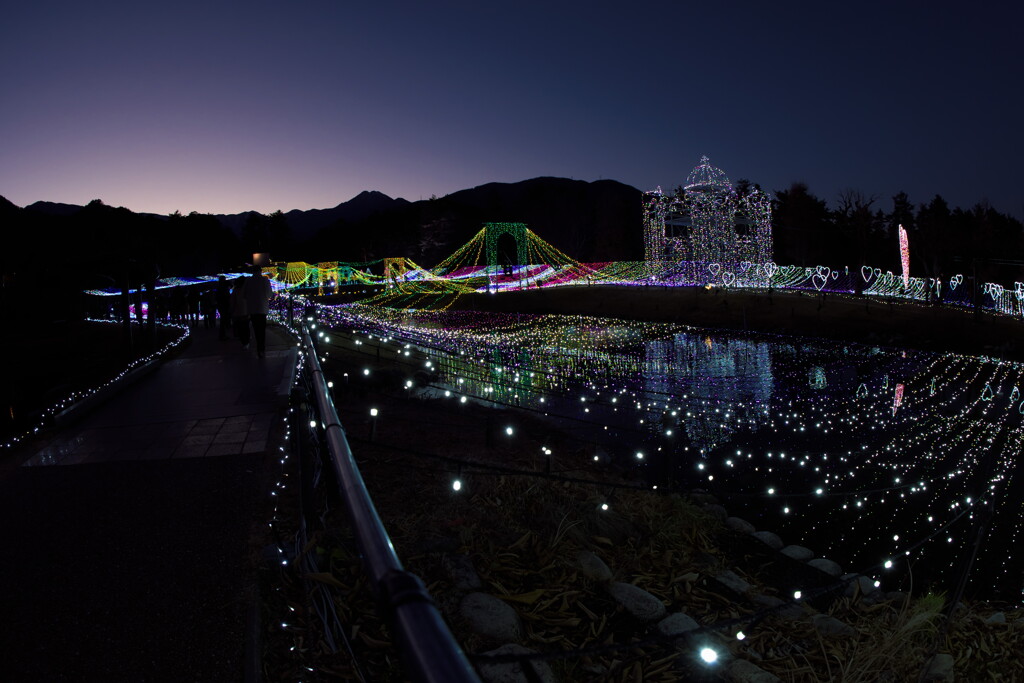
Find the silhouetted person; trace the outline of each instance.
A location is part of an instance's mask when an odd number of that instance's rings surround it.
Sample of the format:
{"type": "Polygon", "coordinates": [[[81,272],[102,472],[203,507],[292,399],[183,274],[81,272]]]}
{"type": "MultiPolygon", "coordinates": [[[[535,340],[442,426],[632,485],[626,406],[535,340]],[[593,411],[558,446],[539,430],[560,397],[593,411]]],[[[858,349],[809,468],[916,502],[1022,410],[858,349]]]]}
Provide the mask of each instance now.
{"type": "Polygon", "coordinates": [[[205,329],[212,329],[215,323],[214,319],[214,315],[216,308],[215,303],[214,292],[212,288],[207,287],[202,290],[200,301],[200,308],[205,329]]]}
{"type": "Polygon", "coordinates": [[[224,275],[219,275],[215,294],[216,306],[220,320],[219,325],[219,336],[220,340],[228,340],[228,329],[231,322],[231,292],[230,287],[224,275]]]}
{"type": "Polygon", "coordinates": [[[189,326],[194,328],[198,327],[199,318],[200,294],[198,287],[189,287],[187,299],[187,314],[189,326]]]}
{"type": "Polygon", "coordinates": [[[185,294],[181,286],[176,286],[172,288],[169,306],[171,318],[172,322],[181,322],[184,316],[186,305],[185,294]]]}
{"type": "Polygon", "coordinates": [[[258,357],[263,358],[265,351],[266,329],[266,321],[269,310],[269,301],[272,294],[272,289],[269,279],[263,276],[260,266],[253,266],[253,276],[247,279],[245,287],[246,300],[256,342],[258,357]]]}
{"type": "Polygon", "coordinates": [[[246,283],[249,278],[242,277],[236,279],[232,289],[230,302],[231,306],[231,313],[235,336],[240,340],[243,348],[247,349],[250,341],[249,320],[246,293],[246,283]]]}
{"type": "Polygon", "coordinates": [[[136,320],[140,326],[143,324],[143,310],[141,288],[136,288],[132,294],[132,304],[134,308],[135,316],[136,320]]]}

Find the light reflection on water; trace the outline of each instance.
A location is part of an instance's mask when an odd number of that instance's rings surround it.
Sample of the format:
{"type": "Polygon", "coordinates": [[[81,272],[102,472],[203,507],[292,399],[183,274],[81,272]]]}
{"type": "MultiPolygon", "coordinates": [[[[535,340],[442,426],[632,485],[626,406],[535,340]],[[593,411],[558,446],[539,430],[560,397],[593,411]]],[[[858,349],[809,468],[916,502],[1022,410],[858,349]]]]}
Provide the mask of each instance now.
{"type": "Polygon", "coordinates": [[[453,317],[406,318],[388,331],[432,347],[440,382],[459,391],[510,406],[538,410],[573,422],[579,436],[601,441],[624,462],[639,448],[653,455],[637,466],[644,480],[716,492],[731,513],[839,562],[846,569],[884,578],[884,562],[894,560],[897,569],[912,565],[915,585],[948,590],[979,532],[984,536],[970,582],[979,594],[1020,601],[1022,562],[1015,549],[1020,539],[1021,496],[1013,480],[1022,446],[1023,382],[1020,365],[949,354],[935,354],[793,338],[771,338],[718,333],[672,325],[547,316],[523,316],[500,320],[463,313],[453,317]]]}

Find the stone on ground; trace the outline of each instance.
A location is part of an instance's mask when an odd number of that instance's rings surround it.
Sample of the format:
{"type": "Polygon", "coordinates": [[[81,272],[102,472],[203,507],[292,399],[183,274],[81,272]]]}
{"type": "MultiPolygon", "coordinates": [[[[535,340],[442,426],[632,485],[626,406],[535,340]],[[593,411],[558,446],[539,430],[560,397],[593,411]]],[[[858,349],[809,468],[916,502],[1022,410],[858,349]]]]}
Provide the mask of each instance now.
{"type": "Polygon", "coordinates": [[[610,569],[602,559],[592,552],[587,550],[581,550],[577,555],[576,560],[576,564],[583,574],[593,580],[600,582],[609,582],[612,578],[612,573],[610,569]]]}
{"type": "Polygon", "coordinates": [[[751,534],[751,536],[760,540],[775,550],[781,550],[784,545],[780,537],[774,533],[769,531],[758,531],[751,534]]]}
{"type": "Polygon", "coordinates": [[[725,521],[726,526],[729,528],[742,533],[753,534],[756,530],[753,524],[739,517],[728,517],[725,521]]]}
{"type": "Polygon", "coordinates": [[[921,680],[931,682],[950,682],[954,680],[954,658],[949,654],[940,653],[935,655],[928,663],[925,673],[921,680]]]}
{"type": "MultiPolygon", "coordinates": [[[[482,663],[477,666],[482,680],[488,683],[531,683],[536,680],[546,683],[556,683],[557,680],[549,666],[543,660],[529,660],[525,661],[482,663]],[[527,668],[532,668],[534,676],[527,674],[527,668]]],[[[516,644],[507,644],[482,654],[487,655],[505,655],[512,654],[531,655],[537,652],[516,644]]]]}
{"type": "Polygon", "coordinates": [[[742,659],[733,659],[728,665],[726,670],[730,681],[734,683],[781,683],[781,679],[750,662],[742,659]]]}
{"type": "Polygon", "coordinates": [[[741,595],[745,594],[752,589],[752,585],[731,570],[725,570],[712,577],[717,581],[736,593],[741,595]]]}
{"type": "Polygon", "coordinates": [[[780,552],[790,558],[798,561],[805,562],[814,558],[814,552],[805,547],[797,545],[789,545],[781,549],[780,552]]]}
{"type": "Polygon", "coordinates": [[[677,612],[661,620],[657,625],[657,629],[660,634],[667,636],[676,636],[700,628],[700,624],[686,614],[681,612],[677,612]]]}
{"type": "Polygon", "coordinates": [[[817,632],[823,636],[839,638],[844,637],[853,637],[857,635],[857,630],[845,623],[831,616],[820,614],[816,614],[811,617],[811,622],[817,632]]]}
{"type": "Polygon", "coordinates": [[[834,577],[839,577],[843,574],[841,567],[835,562],[826,558],[817,558],[807,562],[808,566],[814,567],[834,577]]]}
{"type": "Polygon", "coordinates": [[[615,582],[609,585],[609,593],[622,607],[634,617],[643,621],[651,621],[662,618],[666,613],[666,608],[662,601],[652,594],[634,585],[622,582],[615,582]]]}
{"type": "Polygon", "coordinates": [[[713,517],[723,522],[728,518],[728,512],[724,506],[717,504],[707,504],[702,508],[713,517]]]}
{"type": "Polygon", "coordinates": [[[497,640],[510,641],[520,640],[523,636],[523,628],[520,618],[513,608],[497,598],[483,593],[475,592],[467,595],[462,601],[460,607],[460,613],[474,632],[497,640]]]}

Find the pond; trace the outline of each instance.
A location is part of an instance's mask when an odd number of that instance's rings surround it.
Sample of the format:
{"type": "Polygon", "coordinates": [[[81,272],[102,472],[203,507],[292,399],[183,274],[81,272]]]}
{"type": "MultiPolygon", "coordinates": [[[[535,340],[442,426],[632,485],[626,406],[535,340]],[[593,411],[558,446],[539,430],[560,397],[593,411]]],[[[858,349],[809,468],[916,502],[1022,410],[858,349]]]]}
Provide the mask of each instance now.
{"type": "Polygon", "coordinates": [[[726,333],[666,323],[641,323],[592,317],[391,311],[356,306],[323,310],[332,323],[415,345],[429,354],[430,391],[446,391],[546,415],[583,440],[599,443],[595,465],[633,468],[638,480],[661,491],[701,488],[717,496],[731,513],[840,563],[844,570],[878,578],[888,588],[952,590],[967,570],[967,595],[1020,602],[1023,559],[1019,550],[1022,495],[1016,478],[1021,450],[1024,376],[1020,364],[953,354],[931,353],[804,338],[726,333]]]}

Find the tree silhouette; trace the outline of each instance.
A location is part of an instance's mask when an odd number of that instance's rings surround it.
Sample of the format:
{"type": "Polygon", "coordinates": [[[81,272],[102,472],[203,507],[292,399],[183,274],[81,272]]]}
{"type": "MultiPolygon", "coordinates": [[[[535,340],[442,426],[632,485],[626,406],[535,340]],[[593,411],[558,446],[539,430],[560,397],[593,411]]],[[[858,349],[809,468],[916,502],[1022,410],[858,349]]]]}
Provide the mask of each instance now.
{"type": "Polygon", "coordinates": [[[290,227],[286,218],[280,209],[269,215],[266,220],[267,248],[274,260],[294,260],[294,252],[295,248],[290,227]]]}
{"type": "Polygon", "coordinates": [[[793,263],[806,266],[825,263],[826,245],[833,237],[834,225],[825,201],[811,194],[807,185],[801,182],[794,182],[788,190],[777,191],[773,209],[773,216],[776,259],[783,263],[793,263]]]}

